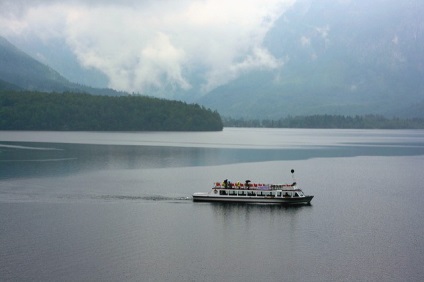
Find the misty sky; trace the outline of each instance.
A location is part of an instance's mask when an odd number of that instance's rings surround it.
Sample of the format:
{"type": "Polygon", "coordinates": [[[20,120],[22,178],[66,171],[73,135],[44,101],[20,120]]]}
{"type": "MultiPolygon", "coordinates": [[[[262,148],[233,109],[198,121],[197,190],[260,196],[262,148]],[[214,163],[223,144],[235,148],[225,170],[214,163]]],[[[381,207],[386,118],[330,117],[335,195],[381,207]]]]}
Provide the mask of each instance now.
{"type": "Polygon", "coordinates": [[[165,86],[187,90],[193,87],[192,83],[188,78],[190,74],[200,72],[202,81],[201,89],[205,92],[236,78],[241,74],[256,69],[279,69],[283,63],[271,54],[263,45],[264,38],[275,22],[286,10],[294,4],[295,0],[212,0],[148,1],[130,0],[119,1],[49,0],[0,0],[0,28],[2,36],[36,36],[46,42],[53,39],[63,39],[73,52],[82,66],[97,69],[106,74],[111,88],[142,93],[145,88],[165,86]]]}
{"type": "MultiPolygon", "coordinates": [[[[331,65],[334,57],[343,54],[338,60],[357,63],[364,62],[379,65],[386,64],[388,68],[404,67],[409,62],[417,62],[413,68],[420,69],[422,48],[421,44],[424,31],[422,17],[424,6],[419,0],[402,1],[394,0],[177,0],[0,0],[0,35],[31,49],[44,48],[30,53],[44,63],[67,64],[60,72],[71,74],[82,70],[78,67],[74,70],[64,56],[69,56],[69,50],[83,68],[100,71],[107,77],[108,87],[119,90],[147,94],[162,89],[164,93],[179,91],[204,94],[247,74],[253,74],[257,71],[270,71],[276,75],[272,83],[277,83],[287,70],[304,66],[309,70],[311,60],[331,65]],[[53,61],[47,52],[58,54],[53,61]],[[61,48],[68,53],[56,52],[61,48]]],[[[346,83],[348,88],[357,89],[357,82],[351,82],[348,76],[346,83]]],[[[331,68],[322,65],[322,70],[331,68]]]]}

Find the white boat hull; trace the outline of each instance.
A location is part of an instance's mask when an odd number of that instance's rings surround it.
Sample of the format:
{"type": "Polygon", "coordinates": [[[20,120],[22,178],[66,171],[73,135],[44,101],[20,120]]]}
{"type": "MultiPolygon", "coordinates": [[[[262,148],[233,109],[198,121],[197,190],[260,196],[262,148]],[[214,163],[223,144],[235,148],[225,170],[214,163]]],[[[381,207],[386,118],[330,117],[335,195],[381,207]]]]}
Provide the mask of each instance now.
{"type": "Polygon", "coordinates": [[[217,195],[206,193],[193,193],[193,201],[214,202],[230,202],[253,203],[262,203],[285,204],[309,204],[313,197],[314,196],[292,197],[274,197],[252,196],[245,196],[217,195]]]}

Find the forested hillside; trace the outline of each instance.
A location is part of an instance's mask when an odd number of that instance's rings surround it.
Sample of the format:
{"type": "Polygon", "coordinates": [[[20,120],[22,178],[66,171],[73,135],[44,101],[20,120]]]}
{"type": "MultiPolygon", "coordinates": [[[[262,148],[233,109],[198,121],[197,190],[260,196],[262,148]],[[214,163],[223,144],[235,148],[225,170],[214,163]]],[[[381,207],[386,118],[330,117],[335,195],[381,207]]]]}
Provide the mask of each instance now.
{"type": "Polygon", "coordinates": [[[220,131],[224,127],[218,113],[197,105],[142,96],[122,96],[118,97],[104,96],[97,96],[86,94],[65,93],[61,94],[52,93],[26,92],[0,91],[0,130],[65,130],[88,131],[220,131]]]}
{"type": "Polygon", "coordinates": [[[405,119],[397,118],[389,118],[379,115],[350,116],[336,115],[313,115],[309,116],[287,116],[289,117],[274,120],[266,119],[263,120],[255,119],[246,120],[242,118],[237,119],[226,117],[223,118],[225,127],[252,127],[275,128],[322,128],[345,129],[424,129],[424,118],[409,118],[405,119]]]}

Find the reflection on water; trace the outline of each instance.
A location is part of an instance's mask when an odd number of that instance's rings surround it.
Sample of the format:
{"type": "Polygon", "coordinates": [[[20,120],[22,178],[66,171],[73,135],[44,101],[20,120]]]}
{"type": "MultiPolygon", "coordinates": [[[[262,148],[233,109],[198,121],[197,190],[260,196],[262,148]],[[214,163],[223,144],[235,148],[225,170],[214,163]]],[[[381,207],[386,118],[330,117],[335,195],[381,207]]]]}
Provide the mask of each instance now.
{"type": "MultiPolygon", "coordinates": [[[[291,147],[284,146],[280,148],[238,148],[233,145],[227,148],[165,146],[121,145],[106,145],[66,143],[3,142],[0,138],[0,179],[40,176],[67,175],[95,170],[122,169],[137,169],[206,166],[226,164],[288,160],[304,160],[314,158],[324,158],[366,156],[403,156],[424,155],[424,140],[419,136],[401,138],[397,135],[392,141],[381,142],[381,134],[374,142],[370,142],[369,138],[364,138],[367,142],[361,139],[356,140],[358,143],[350,142],[316,145],[309,144],[301,147],[297,145],[291,147]]],[[[300,140],[318,139],[317,132],[313,132],[307,137],[302,130],[303,134],[299,136],[300,140]]],[[[238,132],[241,139],[248,139],[250,135],[248,131],[244,131],[245,136],[238,132]]],[[[174,133],[169,133],[169,139],[172,140],[174,133]]],[[[214,139],[210,139],[208,144],[213,143],[214,139]]],[[[285,141],[282,135],[281,143],[285,141]]],[[[338,133],[343,137],[343,132],[338,133]]]]}
{"type": "Polygon", "coordinates": [[[312,208],[312,204],[306,205],[291,205],[271,204],[249,203],[226,203],[212,202],[210,203],[195,203],[197,204],[210,205],[216,215],[221,216],[248,214],[251,212],[257,213],[257,212],[270,214],[275,213],[293,214],[302,209],[312,208]]]}

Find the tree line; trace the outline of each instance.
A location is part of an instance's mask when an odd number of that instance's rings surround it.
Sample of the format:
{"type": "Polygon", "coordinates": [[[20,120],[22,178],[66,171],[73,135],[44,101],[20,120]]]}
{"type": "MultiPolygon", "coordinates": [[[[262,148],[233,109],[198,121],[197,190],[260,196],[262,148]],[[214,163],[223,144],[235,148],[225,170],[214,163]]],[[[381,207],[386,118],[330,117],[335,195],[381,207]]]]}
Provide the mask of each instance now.
{"type": "Polygon", "coordinates": [[[422,118],[401,119],[396,117],[390,118],[379,115],[369,115],[359,116],[329,115],[326,114],[322,115],[298,116],[290,116],[276,120],[264,119],[265,120],[253,119],[244,119],[242,118],[236,119],[228,117],[223,117],[224,126],[229,127],[252,127],[275,128],[308,128],[361,129],[424,129],[424,119],[422,118]]]}
{"type": "Polygon", "coordinates": [[[223,129],[223,125],[220,115],[215,111],[194,104],[136,95],[130,95],[114,97],[75,93],[52,93],[21,91],[0,91],[0,130],[35,130],[90,131],[219,131],[223,129]]]}

